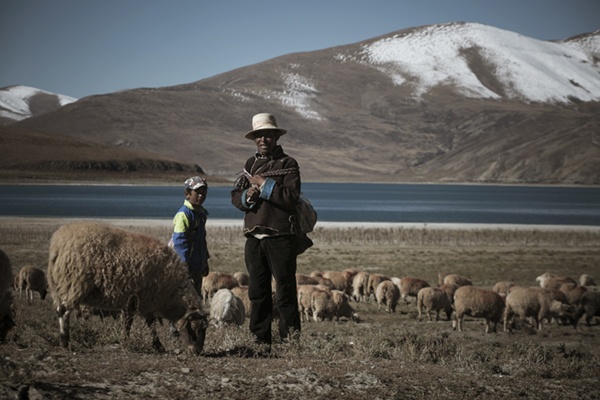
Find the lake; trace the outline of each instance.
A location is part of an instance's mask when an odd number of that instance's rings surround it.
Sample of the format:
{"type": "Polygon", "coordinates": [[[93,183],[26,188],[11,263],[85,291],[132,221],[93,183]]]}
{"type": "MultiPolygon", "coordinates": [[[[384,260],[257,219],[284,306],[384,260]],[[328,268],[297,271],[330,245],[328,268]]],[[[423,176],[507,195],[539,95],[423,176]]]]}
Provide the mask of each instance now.
{"type": "MultiPolygon", "coordinates": [[[[585,225],[600,226],[600,187],[594,187],[431,184],[310,183],[303,183],[303,192],[311,201],[319,215],[319,221],[344,222],[466,223],[560,225],[585,225]]],[[[4,216],[162,219],[172,217],[183,202],[183,188],[175,186],[81,185],[0,185],[0,215],[4,216]]],[[[241,220],[244,214],[231,205],[229,195],[231,187],[210,187],[205,205],[209,211],[211,219],[228,219],[241,220]]]]}

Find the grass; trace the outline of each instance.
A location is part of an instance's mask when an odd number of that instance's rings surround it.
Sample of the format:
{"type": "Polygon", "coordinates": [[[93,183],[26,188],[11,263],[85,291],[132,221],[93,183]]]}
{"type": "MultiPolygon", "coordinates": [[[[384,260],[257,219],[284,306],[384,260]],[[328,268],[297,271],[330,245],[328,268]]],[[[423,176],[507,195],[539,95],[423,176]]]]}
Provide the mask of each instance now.
{"type": "MultiPolygon", "coordinates": [[[[7,343],[0,345],[0,397],[16,397],[21,393],[40,393],[47,398],[204,398],[259,399],[270,398],[319,399],[364,397],[416,399],[473,398],[587,399],[595,397],[600,369],[600,325],[580,326],[577,331],[568,326],[546,325],[540,333],[523,324],[512,333],[485,334],[482,320],[466,319],[463,332],[454,332],[449,321],[417,322],[415,304],[400,305],[396,314],[378,311],[375,303],[352,303],[362,321],[305,322],[298,342],[286,343],[275,341],[271,358],[252,357],[255,346],[246,326],[208,329],[203,356],[189,357],[178,340],[169,335],[167,324],[157,327],[167,354],[156,354],[151,347],[149,333],[141,319],[136,318],[129,338],[122,337],[123,320],[110,318],[72,319],[72,351],[65,351],[59,347],[57,319],[50,300],[31,303],[15,297],[17,327],[9,333],[7,343]]],[[[470,277],[477,286],[490,287],[498,280],[510,280],[521,285],[535,285],[535,277],[545,272],[561,273],[577,279],[584,272],[600,279],[600,233],[593,231],[552,231],[485,229],[481,230],[392,228],[388,229],[318,228],[312,235],[316,245],[298,258],[298,272],[307,273],[316,270],[339,270],[351,267],[394,276],[416,276],[437,284],[437,272],[457,273],[470,277]]],[[[3,223],[0,227],[0,247],[10,256],[15,272],[27,262],[46,269],[48,240],[60,221],[48,223],[3,223]]],[[[211,226],[208,233],[212,269],[227,272],[243,271],[243,238],[237,228],[211,226]]],[[[168,240],[170,225],[137,224],[129,228],[168,240]]]]}

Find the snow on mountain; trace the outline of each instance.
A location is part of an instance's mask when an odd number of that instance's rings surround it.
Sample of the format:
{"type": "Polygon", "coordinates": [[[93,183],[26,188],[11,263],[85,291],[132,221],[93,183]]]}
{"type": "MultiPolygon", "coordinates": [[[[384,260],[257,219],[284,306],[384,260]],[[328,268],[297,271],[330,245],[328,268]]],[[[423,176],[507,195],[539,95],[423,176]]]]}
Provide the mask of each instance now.
{"type": "Polygon", "coordinates": [[[363,46],[361,53],[355,57],[371,64],[390,77],[394,85],[412,85],[415,96],[419,97],[437,85],[448,85],[456,87],[463,95],[474,98],[508,98],[521,101],[563,103],[569,102],[574,98],[583,101],[600,101],[600,67],[596,59],[600,45],[600,34],[585,35],[583,39],[560,42],[541,41],[512,32],[476,23],[451,23],[424,27],[378,40],[363,46]],[[488,77],[493,76],[497,84],[484,84],[472,66],[474,62],[482,63],[488,77]]]}
{"type": "Polygon", "coordinates": [[[59,106],[63,106],[70,103],[77,101],[77,99],[68,96],[51,93],[36,88],[20,85],[16,85],[0,89],[0,117],[11,119],[16,121],[28,118],[34,115],[31,105],[32,100],[37,96],[44,95],[54,97],[59,106]]]}

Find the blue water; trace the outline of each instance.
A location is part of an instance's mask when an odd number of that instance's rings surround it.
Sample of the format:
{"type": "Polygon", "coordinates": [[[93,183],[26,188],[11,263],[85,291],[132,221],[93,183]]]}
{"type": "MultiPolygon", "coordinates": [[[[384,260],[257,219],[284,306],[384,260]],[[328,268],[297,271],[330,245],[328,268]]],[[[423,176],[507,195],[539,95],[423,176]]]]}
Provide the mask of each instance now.
{"type": "MultiPolygon", "coordinates": [[[[600,187],[552,187],[530,186],[381,184],[339,183],[303,183],[303,191],[318,212],[320,221],[359,222],[473,223],[583,225],[600,225],[600,187]]],[[[121,186],[31,185],[0,185],[0,216],[17,216],[113,218],[171,218],[183,202],[183,189],[175,186],[121,186]]],[[[243,214],[231,205],[229,195],[231,187],[210,187],[205,205],[209,211],[211,219],[241,219],[243,214]]]]}

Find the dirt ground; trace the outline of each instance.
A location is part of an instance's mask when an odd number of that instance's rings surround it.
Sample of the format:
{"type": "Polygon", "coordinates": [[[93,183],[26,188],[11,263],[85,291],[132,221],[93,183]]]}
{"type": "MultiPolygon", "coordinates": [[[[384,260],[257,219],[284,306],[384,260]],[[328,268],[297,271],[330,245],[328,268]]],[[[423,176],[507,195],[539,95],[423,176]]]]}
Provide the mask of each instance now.
{"type": "MultiPolygon", "coordinates": [[[[151,348],[149,333],[140,319],[136,319],[130,338],[122,336],[123,320],[97,317],[72,319],[71,350],[60,348],[57,318],[50,298],[29,302],[15,293],[16,328],[10,331],[5,343],[0,345],[0,398],[29,399],[332,399],[444,399],[467,398],[498,399],[594,399],[600,397],[600,325],[596,318],[590,327],[581,322],[577,327],[549,323],[539,332],[525,322],[517,322],[513,333],[504,333],[500,324],[496,333],[485,334],[483,320],[466,318],[463,332],[455,332],[444,314],[439,321],[418,321],[415,303],[399,305],[396,313],[388,313],[373,302],[351,303],[360,317],[359,323],[342,318],[338,321],[304,322],[300,339],[289,343],[275,342],[270,355],[261,354],[252,342],[246,323],[241,327],[209,328],[203,353],[199,356],[188,355],[178,339],[170,336],[167,324],[157,327],[166,352],[160,355],[151,348]]],[[[433,271],[442,268],[463,273],[484,286],[503,278],[530,285],[535,284],[533,277],[547,271],[563,271],[576,278],[584,271],[600,279],[600,251],[598,247],[563,246],[508,247],[473,244],[463,249],[442,245],[421,246],[361,244],[350,241],[316,246],[298,264],[303,273],[318,268],[342,269],[350,265],[393,274],[395,264],[407,274],[424,276],[433,281],[433,271]]],[[[0,230],[0,247],[12,258],[14,271],[27,261],[44,267],[47,255],[47,232],[38,225],[5,225],[0,230]]],[[[214,267],[233,272],[238,266],[241,244],[234,242],[228,245],[212,244],[214,267]]]]}

